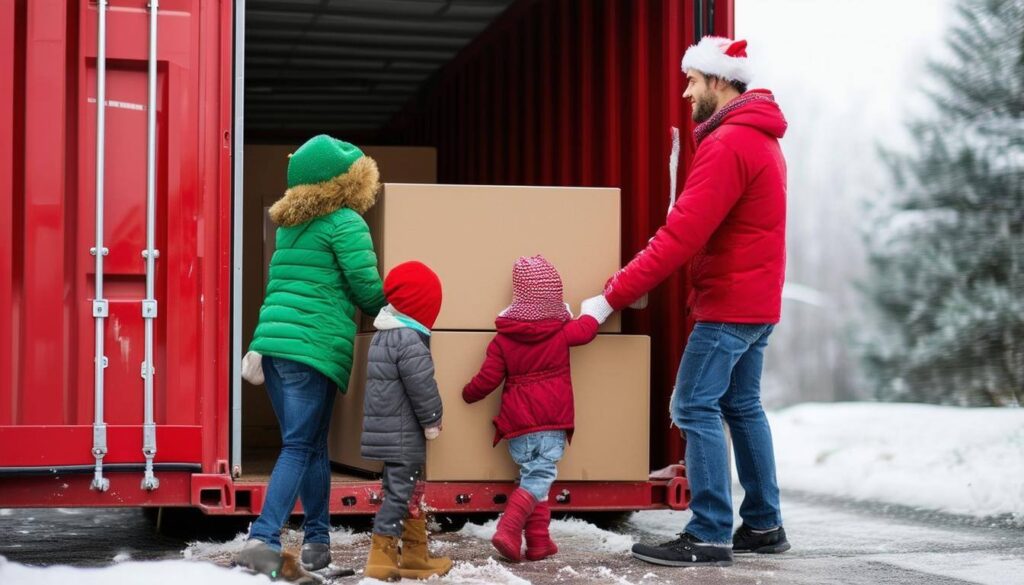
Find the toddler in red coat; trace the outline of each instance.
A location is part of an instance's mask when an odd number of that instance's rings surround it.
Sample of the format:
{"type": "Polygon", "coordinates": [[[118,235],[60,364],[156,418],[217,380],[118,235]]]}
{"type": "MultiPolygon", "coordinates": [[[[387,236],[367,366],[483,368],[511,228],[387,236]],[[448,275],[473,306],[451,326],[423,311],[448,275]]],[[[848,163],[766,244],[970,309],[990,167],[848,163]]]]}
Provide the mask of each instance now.
{"type": "Polygon", "coordinates": [[[511,495],[491,543],[502,556],[514,562],[522,559],[521,547],[525,528],[527,560],[540,560],[556,553],[558,548],[549,536],[550,511],[548,493],[557,475],[557,465],[574,429],[574,409],[569,347],[587,344],[595,338],[599,325],[594,316],[584,315],[574,320],[564,301],[562,280],[556,269],[541,256],[519,258],[513,266],[513,302],[496,319],[497,334],[489,345],[482,368],[463,390],[463,399],[469,403],[482,400],[504,382],[500,412],[494,420],[495,429],[494,444],[506,438],[513,459],[520,468],[520,485],[511,495]]]}

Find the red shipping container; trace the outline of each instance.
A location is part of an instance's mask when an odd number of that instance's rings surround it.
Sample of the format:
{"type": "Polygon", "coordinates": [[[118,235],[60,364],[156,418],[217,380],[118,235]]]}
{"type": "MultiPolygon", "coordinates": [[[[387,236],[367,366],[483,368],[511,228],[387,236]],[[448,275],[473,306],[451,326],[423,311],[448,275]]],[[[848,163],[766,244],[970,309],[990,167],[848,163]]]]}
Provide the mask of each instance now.
{"type": "MultiPolygon", "coordinates": [[[[111,486],[107,492],[90,490],[93,468],[94,341],[93,334],[96,127],[98,4],[89,0],[0,0],[0,506],[197,506],[211,513],[259,513],[266,480],[232,477],[232,374],[233,232],[233,153],[236,149],[236,10],[244,4],[227,1],[163,0],[160,5],[156,90],[156,285],[154,418],[157,426],[156,469],[160,488],[141,489],[142,450],[145,269],[148,10],[146,0],[110,0],[107,5],[105,195],[105,296],[110,305],[105,331],[105,416],[109,451],[103,461],[111,486]]],[[[664,219],[669,195],[667,166],[673,125],[684,135],[679,185],[692,152],[678,60],[700,32],[732,33],[733,0],[519,0],[466,47],[380,132],[365,136],[366,141],[437,146],[441,182],[622,187],[624,259],[636,252],[664,219]]],[[[652,295],[649,310],[626,314],[626,331],[652,336],[652,469],[681,460],[683,442],[667,426],[667,399],[685,338],[685,281],[678,275],[652,295]]],[[[571,495],[558,500],[563,509],[613,510],[687,504],[685,478],[667,478],[636,484],[555,484],[571,495]]],[[[441,511],[499,510],[511,484],[431,484],[427,500],[441,511]]],[[[380,484],[367,480],[335,483],[330,504],[334,513],[372,513],[380,484]]]]}

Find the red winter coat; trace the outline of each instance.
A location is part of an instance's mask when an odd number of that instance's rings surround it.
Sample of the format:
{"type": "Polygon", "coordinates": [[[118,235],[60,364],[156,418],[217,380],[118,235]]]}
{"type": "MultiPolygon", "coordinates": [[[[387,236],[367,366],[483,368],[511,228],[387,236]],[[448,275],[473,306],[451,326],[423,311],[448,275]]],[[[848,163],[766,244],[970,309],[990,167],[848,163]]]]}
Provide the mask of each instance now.
{"type": "Polygon", "coordinates": [[[499,415],[492,420],[496,429],[494,441],[495,446],[502,438],[511,438],[533,432],[549,430],[566,430],[570,441],[574,426],[574,405],[570,366],[570,347],[587,344],[597,336],[598,324],[594,317],[585,316],[568,322],[552,319],[531,322],[500,318],[496,320],[497,334],[488,346],[485,360],[479,372],[463,389],[463,399],[469,403],[477,402],[490,394],[505,380],[499,415]]]}
{"type": "MultiPolygon", "coordinates": [[[[619,311],[653,288],[691,259],[690,273],[693,288],[689,301],[696,321],[776,324],[780,318],[785,265],[786,165],[778,140],[785,134],[786,122],[775,101],[757,99],[725,115],[720,125],[699,144],[683,190],[665,223],[643,251],[609,281],[604,294],[610,305],[619,311]]],[[[751,90],[769,95],[765,90],[751,90]]]]}

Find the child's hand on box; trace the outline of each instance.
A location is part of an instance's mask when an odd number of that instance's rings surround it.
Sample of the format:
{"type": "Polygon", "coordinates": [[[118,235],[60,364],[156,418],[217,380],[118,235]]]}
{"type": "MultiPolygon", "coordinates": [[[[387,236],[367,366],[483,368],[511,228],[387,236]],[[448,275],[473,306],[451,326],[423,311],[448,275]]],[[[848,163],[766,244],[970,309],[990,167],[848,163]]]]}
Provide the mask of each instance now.
{"type": "Polygon", "coordinates": [[[439,437],[442,430],[442,424],[437,426],[424,429],[424,435],[427,440],[433,440],[439,437]]]}

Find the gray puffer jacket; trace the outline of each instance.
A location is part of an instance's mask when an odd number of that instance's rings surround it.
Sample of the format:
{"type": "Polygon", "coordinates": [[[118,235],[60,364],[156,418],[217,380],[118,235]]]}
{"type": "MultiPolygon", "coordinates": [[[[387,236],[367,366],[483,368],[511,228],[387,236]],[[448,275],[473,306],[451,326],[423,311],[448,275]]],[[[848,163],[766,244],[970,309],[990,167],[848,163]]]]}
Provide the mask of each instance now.
{"type": "Polygon", "coordinates": [[[439,426],[442,416],[442,404],[434,374],[434,366],[429,347],[429,337],[411,328],[382,329],[374,335],[369,351],[368,358],[361,451],[363,458],[391,462],[425,462],[425,442],[424,429],[439,426]]]}

